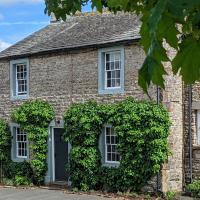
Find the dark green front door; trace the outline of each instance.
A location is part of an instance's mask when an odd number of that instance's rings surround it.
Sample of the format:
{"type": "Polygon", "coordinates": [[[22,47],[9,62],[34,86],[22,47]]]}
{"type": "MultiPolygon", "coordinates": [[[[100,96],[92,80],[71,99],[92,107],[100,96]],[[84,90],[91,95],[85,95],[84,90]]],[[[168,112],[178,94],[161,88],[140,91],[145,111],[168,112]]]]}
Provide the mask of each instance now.
{"type": "Polygon", "coordinates": [[[54,145],[55,151],[55,181],[67,181],[68,177],[66,170],[66,166],[68,162],[68,143],[64,141],[63,137],[64,133],[64,129],[58,128],[54,128],[54,141],[55,147],[54,145]]]}

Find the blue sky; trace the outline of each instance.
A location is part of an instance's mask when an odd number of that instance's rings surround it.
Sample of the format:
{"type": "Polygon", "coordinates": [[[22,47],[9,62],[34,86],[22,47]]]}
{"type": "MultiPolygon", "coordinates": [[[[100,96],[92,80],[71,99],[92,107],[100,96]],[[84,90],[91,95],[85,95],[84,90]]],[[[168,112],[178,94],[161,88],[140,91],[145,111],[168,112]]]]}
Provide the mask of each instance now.
{"type": "MultiPolygon", "coordinates": [[[[45,7],[44,0],[0,0],[0,51],[4,49],[29,35],[34,32],[49,24],[50,19],[46,14],[45,16],[44,11],[45,7]]],[[[89,11],[91,6],[87,6],[83,8],[83,11],[89,11]]]]}

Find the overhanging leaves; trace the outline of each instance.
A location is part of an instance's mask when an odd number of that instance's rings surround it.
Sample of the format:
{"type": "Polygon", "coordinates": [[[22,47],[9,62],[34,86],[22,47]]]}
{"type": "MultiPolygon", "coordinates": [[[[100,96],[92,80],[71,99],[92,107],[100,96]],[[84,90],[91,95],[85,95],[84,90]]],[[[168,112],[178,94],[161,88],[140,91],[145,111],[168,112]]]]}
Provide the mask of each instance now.
{"type": "Polygon", "coordinates": [[[183,39],[183,41],[180,45],[180,48],[177,54],[172,63],[173,70],[174,74],[177,74],[179,71],[182,76],[186,84],[193,84],[196,80],[200,80],[200,42],[199,40],[195,40],[194,38],[190,36],[190,37],[183,39]]]}

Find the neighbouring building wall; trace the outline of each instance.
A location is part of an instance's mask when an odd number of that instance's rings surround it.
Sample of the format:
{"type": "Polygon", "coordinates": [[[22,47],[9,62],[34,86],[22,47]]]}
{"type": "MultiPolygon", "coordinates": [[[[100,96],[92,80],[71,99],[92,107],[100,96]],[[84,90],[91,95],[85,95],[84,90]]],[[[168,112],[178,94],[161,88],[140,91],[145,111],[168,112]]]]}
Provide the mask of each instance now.
{"type": "MultiPolygon", "coordinates": [[[[200,115],[199,117],[198,113],[200,110],[200,83],[198,82],[192,86],[192,116],[191,121],[192,141],[192,178],[195,179],[199,179],[200,177],[200,132],[199,125],[200,115]]],[[[184,93],[184,113],[185,117],[184,120],[184,153],[185,161],[184,159],[185,169],[185,184],[191,183],[190,182],[190,172],[191,174],[190,168],[189,161],[190,163],[189,144],[189,111],[188,107],[189,97],[188,87],[185,86],[184,93]]]]}
{"type": "MultiPolygon", "coordinates": [[[[169,140],[170,149],[172,154],[169,158],[167,163],[163,166],[161,174],[161,177],[162,191],[165,192],[172,190],[175,191],[182,191],[183,187],[183,131],[183,92],[182,81],[181,77],[172,75],[171,66],[167,62],[166,69],[169,75],[166,77],[165,82],[165,89],[162,93],[162,103],[166,106],[170,116],[172,125],[169,140]]],[[[174,52],[172,51],[172,55],[170,56],[173,56],[174,52]]]]}

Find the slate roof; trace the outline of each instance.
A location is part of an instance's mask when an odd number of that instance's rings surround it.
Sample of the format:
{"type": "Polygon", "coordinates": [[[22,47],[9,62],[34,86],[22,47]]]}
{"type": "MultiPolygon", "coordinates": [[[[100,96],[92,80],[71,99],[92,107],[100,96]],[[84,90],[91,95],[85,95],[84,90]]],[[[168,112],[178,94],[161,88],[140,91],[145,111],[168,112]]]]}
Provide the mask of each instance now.
{"type": "Polygon", "coordinates": [[[90,47],[94,47],[103,46],[107,44],[112,44],[112,43],[138,40],[140,37],[139,33],[140,23],[139,19],[135,15],[129,14],[119,13],[116,15],[106,12],[101,15],[96,13],[82,14],[78,16],[71,17],[67,19],[67,22],[62,22],[52,23],[44,28],[26,38],[5,50],[0,53],[0,58],[7,58],[29,56],[34,54],[38,54],[62,50],[69,50],[90,47]]]}

